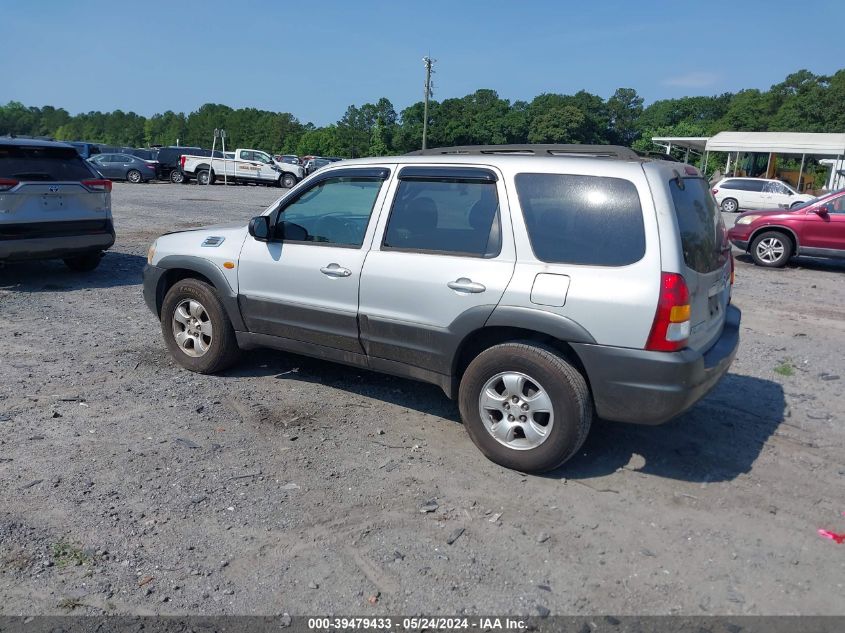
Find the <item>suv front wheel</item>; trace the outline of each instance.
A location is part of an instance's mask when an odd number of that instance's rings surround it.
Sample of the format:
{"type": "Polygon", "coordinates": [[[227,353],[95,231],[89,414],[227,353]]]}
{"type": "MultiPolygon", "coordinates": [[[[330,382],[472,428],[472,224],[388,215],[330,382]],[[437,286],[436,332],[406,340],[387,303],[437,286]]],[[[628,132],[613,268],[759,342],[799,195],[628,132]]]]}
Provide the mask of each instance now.
{"type": "Polygon", "coordinates": [[[161,328],[164,339],[171,354],[178,364],[191,371],[206,374],[222,371],[236,362],[239,350],[232,325],[214,288],[200,280],[188,278],[175,283],[166,294],[161,311],[161,328]]]}
{"type": "Polygon", "coordinates": [[[765,267],[779,268],[785,266],[793,253],[793,245],[791,239],[783,233],[779,231],[766,231],[755,237],[751,244],[750,253],[754,262],[758,265],[765,267]]]}
{"type": "Polygon", "coordinates": [[[460,383],[459,402],[461,415],[470,437],[482,453],[497,464],[523,472],[544,472],[560,466],[576,453],[586,439],[593,417],[592,400],[584,377],[554,350],[532,342],[510,342],[491,347],[477,356],[467,368],[460,383]]]}

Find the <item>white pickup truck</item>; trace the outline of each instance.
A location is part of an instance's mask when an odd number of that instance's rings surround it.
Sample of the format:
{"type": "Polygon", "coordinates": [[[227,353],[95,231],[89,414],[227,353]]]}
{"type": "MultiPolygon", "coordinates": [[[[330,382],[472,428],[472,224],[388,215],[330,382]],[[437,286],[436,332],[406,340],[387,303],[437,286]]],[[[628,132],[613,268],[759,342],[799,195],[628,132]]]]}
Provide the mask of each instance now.
{"type": "Polygon", "coordinates": [[[305,175],[304,169],[300,166],[275,161],[271,155],[259,150],[238,148],[235,152],[227,152],[223,158],[213,158],[204,156],[182,155],[180,159],[180,168],[187,180],[195,178],[200,185],[212,184],[217,180],[224,180],[239,183],[257,183],[288,188],[295,186],[305,175]]]}

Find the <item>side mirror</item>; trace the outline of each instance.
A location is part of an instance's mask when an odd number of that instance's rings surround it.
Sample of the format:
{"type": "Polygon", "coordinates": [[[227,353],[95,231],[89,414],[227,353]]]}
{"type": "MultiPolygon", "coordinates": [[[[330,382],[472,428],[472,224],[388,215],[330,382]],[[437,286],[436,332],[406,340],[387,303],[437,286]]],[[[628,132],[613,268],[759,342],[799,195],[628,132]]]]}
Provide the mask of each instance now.
{"type": "Polygon", "coordinates": [[[268,242],[270,238],[270,224],[268,216],[263,215],[252,218],[249,223],[248,228],[249,233],[256,241],[268,242]]]}
{"type": "Polygon", "coordinates": [[[820,206],[822,207],[818,207],[814,210],[817,215],[822,216],[826,216],[829,214],[830,210],[828,206],[820,206]]]}

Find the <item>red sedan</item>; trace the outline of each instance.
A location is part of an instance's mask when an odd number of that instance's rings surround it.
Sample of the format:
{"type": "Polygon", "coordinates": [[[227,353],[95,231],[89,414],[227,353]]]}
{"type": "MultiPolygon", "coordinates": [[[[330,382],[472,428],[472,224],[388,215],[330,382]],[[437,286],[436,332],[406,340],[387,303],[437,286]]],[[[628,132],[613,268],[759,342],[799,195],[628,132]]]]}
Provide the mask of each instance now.
{"type": "Polygon", "coordinates": [[[738,216],[735,225],[728,232],[729,239],[737,247],[749,253],[757,265],[768,267],[782,267],[795,255],[818,257],[845,258],[845,188],[811,200],[795,208],[763,211],[749,211],[738,216]]]}

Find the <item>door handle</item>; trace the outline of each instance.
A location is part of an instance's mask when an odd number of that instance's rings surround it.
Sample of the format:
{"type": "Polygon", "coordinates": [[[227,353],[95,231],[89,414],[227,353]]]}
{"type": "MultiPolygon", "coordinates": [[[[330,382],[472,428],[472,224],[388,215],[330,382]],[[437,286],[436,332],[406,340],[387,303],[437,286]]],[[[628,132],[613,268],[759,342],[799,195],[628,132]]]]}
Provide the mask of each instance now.
{"type": "Polygon", "coordinates": [[[487,289],[483,284],[474,282],[470,278],[462,277],[456,280],[448,282],[447,285],[450,289],[460,292],[475,293],[481,293],[487,289]]]}
{"type": "Polygon", "coordinates": [[[332,263],[327,266],[321,268],[320,271],[324,274],[330,277],[347,277],[351,276],[352,272],[348,269],[340,266],[336,263],[332,263]]]}

